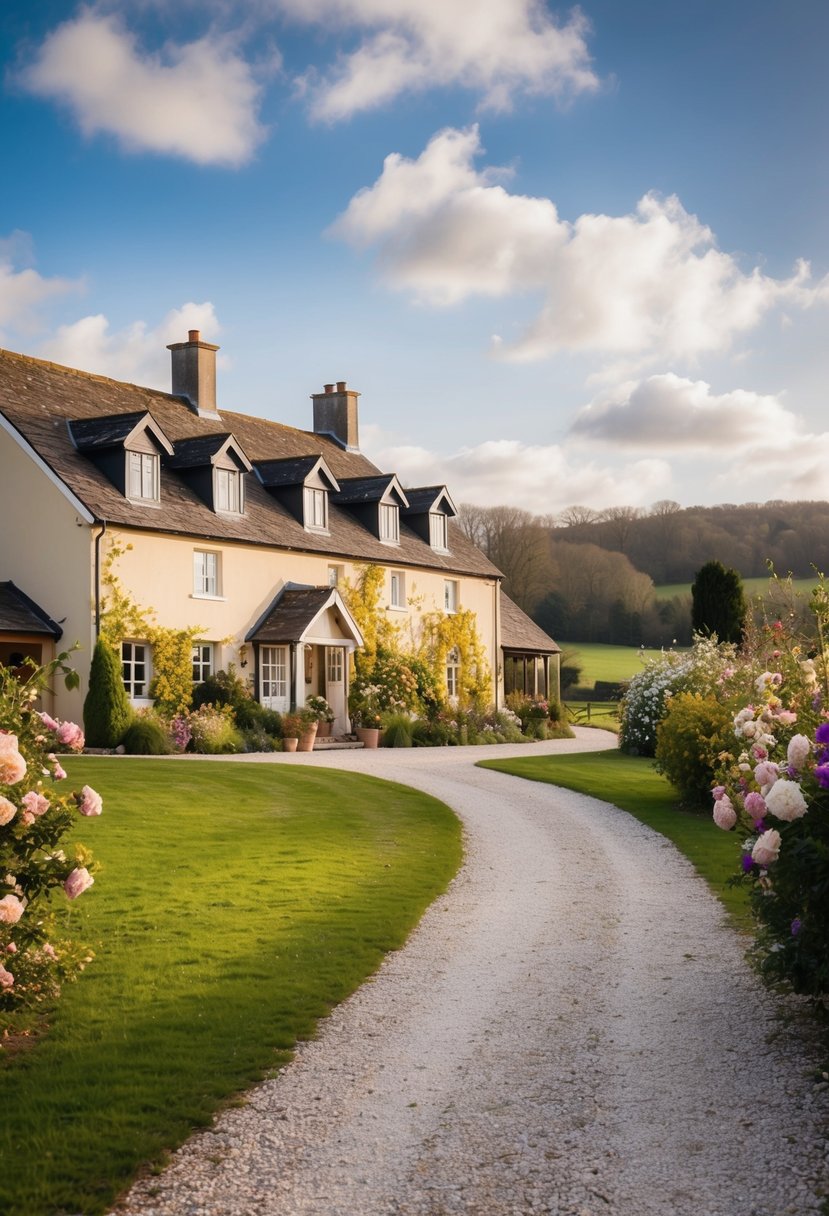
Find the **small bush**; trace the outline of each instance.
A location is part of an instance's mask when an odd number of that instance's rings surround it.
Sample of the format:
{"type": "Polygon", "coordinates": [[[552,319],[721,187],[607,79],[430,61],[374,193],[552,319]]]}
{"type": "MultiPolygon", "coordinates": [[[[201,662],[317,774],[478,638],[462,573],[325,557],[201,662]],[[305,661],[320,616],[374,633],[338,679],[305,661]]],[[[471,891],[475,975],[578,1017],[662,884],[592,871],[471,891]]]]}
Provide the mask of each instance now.
{"type": "Polygon", "coordinates": [[[235,668],[231,663],[227,672],[219,671],[208,677],[193,689],[192,705],[195,710],[207,704],[217,706],[231,706],[234,711],[244,710],[258,703],[253,700],[247,682],[236,674],[235,668]]]}
{"type": "Polygon", "coordinates": [[[120,662],[113,648],[100,638],[94,648],[89,677],[89,687],[83,706],[84,731],[87,745],[96,748],[115,748],[121,743],[133,717],[133,713],[123,682],[120,662]]]}
{"type": "Polygon", "coordinates": [[[447,724],[438,720],[418,719],[412,726],[412,744],[416,747],[425,747],[446,746],[453,742],[453,732],[447,724]]]}
{"type": "Polygon", "coordinates": [[[382,738],[382,747],[413,747],[413,721],[404,715],[393,715],[388,718],[384,724],[382,738]]]}
{"type": "Polygon", "coordinates": [[[656,769],[670,781],[680,794],[683,803],[710,810],[710,797],[719,755],[734,745],[732,716],[728,709],[713,697],[695,693],[679,693],[669,699],[667,713],[657,728],[656,757],[656,769]]]}
{"type": "Polygon", "coordinates": [[[245,753],[262,752],[273,752],[275,748],[276,738],[260,726],[252,726],[240,731],[243,749],[245,753]]]}
{"type": "Polygon", "coordinates": [[[192,734],[191,745],[193,751],[203,754],[222,754],[240,752],[244,749],[244,742],[241,734],[234,724],[232,707],[228,704],[220,708],[205,703],[197,711],[190,714],[189,721],[192,734]]]}
{"type": "Polygon", "coordinates": [[[167,730],[157,718],[150,716],[140,716],[135,718],[127,730],[122,741],[126,752],[130,755],[163,755],[170,754],[173,750],[167,730]]]}

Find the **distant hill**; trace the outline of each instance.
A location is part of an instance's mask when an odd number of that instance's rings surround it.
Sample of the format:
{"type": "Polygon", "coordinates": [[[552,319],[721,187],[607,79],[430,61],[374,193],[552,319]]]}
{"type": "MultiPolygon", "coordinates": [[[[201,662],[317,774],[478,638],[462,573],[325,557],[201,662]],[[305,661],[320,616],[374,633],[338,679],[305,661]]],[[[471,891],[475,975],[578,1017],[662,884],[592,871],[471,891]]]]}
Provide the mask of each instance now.
{"type": "Polygon", "coordinates": [[[788,502],[773,500],[763,503],[682,508],[676,502],[664,501],[642,514],[631,508],[617,508],[597,514],[578,507],[564,513],[551,530],[555,541],[595,544],[609,551],[623,553],[636,569],[649,575],[656,584],[690,583],[703,563],[714,559],[739,571],[744,578],[767,577],[769,560],[780,576],[810,577],[814,568],[829,571],[829,501],[788,502]]]}

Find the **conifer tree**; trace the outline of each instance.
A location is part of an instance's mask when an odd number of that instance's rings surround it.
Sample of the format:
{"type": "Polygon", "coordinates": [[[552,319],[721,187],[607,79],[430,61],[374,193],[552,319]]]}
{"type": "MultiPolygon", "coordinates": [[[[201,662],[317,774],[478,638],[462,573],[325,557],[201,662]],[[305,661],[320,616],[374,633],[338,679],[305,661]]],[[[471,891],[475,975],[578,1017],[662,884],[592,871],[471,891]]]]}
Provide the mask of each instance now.
{"type": "Polygon", "coordinates": [[[741,577],[737,571],[726,567],[719,561],[709,561],[698,570],[692,588],[692,626],[694,631],[706,636],[716,635],[718,641],[740,643],[743,637],[747,609],[741,577]]]}
{"type": "Polygon", "coordinates": [[[132,711],[123,682],[119,660],[114,650],[104,639],[99,639],[94,650],[90,669],[89,688],[84,702],[83,713],[86,742],[89,747],[112,748],[121,743],[133,717],[132,711]]]}

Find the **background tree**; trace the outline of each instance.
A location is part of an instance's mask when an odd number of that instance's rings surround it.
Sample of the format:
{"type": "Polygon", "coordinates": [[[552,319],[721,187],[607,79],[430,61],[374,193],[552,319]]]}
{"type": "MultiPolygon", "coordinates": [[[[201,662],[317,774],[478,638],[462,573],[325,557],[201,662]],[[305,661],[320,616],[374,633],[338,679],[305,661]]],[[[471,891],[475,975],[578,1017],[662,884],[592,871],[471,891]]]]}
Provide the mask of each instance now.
{"type": "Polygon", "coordinates": [[[94,649],[90,668],[89,687],[83,706],[84,730],[88,746],[99,748],[115,748],[121,743],[131,722],[133,714],[122,679],[121,665],[112,647],[100,637],[94,649]]]}
{"type": "Polygon", "coordinates": [[[708,636],[715,635],[720,642],[741,643],[743,636],[747,609],[740,575],[735,569],[726,569],[720,561],[710,561],[701,567],[697,573],[692,588],[692,624],[695,632],[708,636]]]}

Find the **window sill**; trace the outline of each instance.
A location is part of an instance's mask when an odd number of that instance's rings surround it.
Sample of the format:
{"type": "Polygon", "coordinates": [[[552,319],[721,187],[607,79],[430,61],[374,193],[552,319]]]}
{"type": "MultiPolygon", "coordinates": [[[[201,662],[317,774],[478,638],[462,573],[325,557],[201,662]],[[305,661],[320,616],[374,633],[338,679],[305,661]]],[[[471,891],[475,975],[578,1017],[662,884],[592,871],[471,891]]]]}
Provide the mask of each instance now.
{"type": "Polygon", "coordinates": [[[220,595],[213,595],[206,593],[195,593],[191,593],[190,598],[200,600],[210,600],[220,602],[227,602],[227,597],[220,595]]]}
{"type": "Polygon", "coordinates": [[[153,499],[133,498],[126,496],[130,505],[135,506],[147,507],[157,509],[161,509],[161,504],[159,499],[153,499]]]}
{"type": "Polygon", "coordinates": [[[388,604],[387,607],[387,611],[394,612],[407,612],[409,608],[405,605],[388,604]]]}

